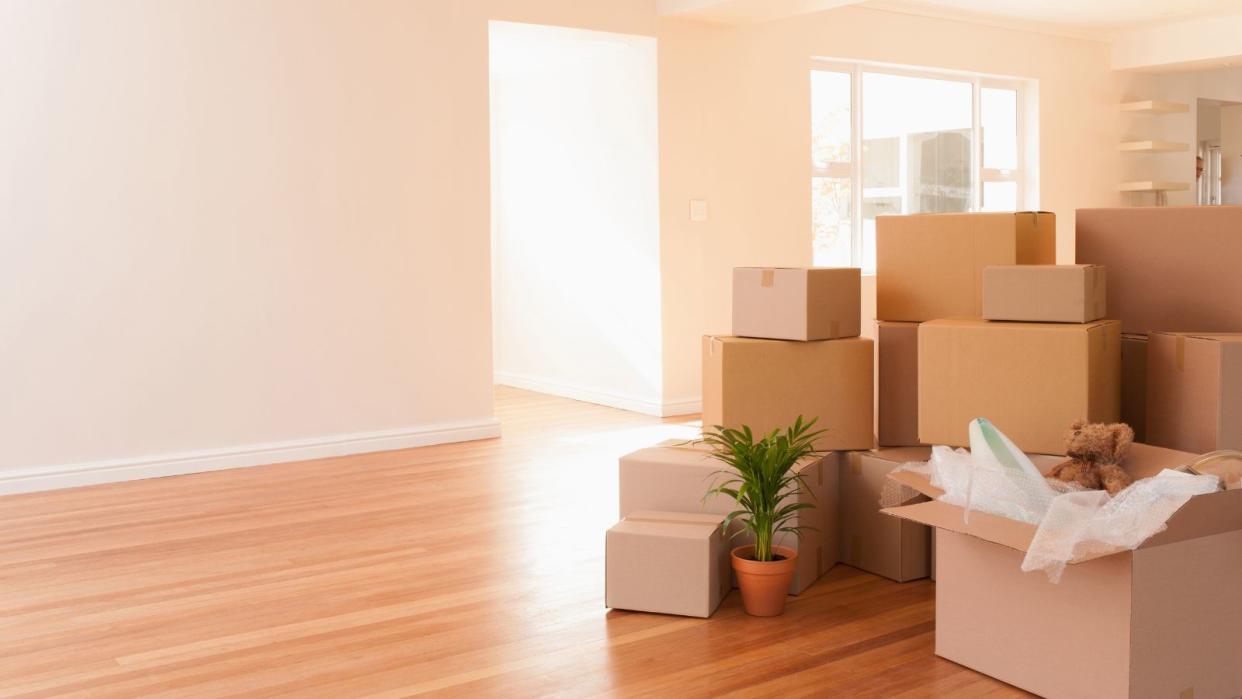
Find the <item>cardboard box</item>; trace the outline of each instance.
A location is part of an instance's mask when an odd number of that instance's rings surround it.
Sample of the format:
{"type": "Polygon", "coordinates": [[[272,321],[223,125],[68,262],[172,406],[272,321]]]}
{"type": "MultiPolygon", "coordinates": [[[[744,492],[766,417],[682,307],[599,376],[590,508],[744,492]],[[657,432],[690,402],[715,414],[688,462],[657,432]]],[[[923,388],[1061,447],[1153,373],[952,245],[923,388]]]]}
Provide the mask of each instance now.
{"type": "Polygon", "coordinates": [[[1134,430],[1136,442],[1147,442],[1146,435],[1147,411],[1146,406],[1147,382],[1147,354],[1148,340],[1146,335],[1129,335],[1123,334],[1121,338],[1121,376],[1120,399],[1120,419],[1134,430]]]}
{"type": "Polygon", "coordinates": [[[758,434],[792,425],[798,416],[819,418],[815,428],[826,430],[814,444],[819,451],[868,449],[874,446],[873,341],[867,337],[823,341],[797,342],[729,337],[705,336],[703,340],[703,398],[702,421],[705,426],[748,427],[758,434]]]}
{"type": "MultiPolygon", "coordinates": [[[[1056,585],[1039,573],[1024,574],[1019,567],[1036,530],[1035,526],[975,511],[965,523],[962,509],[936,500],[884,510],[894,516],[937,528],[936,654],[1036,694],[1052,697],[1237,697],[1242,691],[1242,597],[1236,589],[1242,568],[1242,489],[1195,496],[1173,515],[1166,529],[1134,550],[1072,563],[1056,585]]],[[[1124,466],[1137,479],[1186,464],[1194,455],[1135,443],[1124,466]]],[[[903,472],[893,478],[933,498],[942,494],[922,477],[903,472]]]]}
{"type": "Polygon", "coordinates": [[[1047,212],[1020,212],[1016,213],[964,213],[877,217],[877,319],[893,321],[921,321],[958,316],[980,317],[983,311],[982,276],[984,267],[991,265],[1056,264],[1055,215],[1047,212]]]}
{"type": "MultiPolygon", "coordinates": [[[[926,461],[930,455],[930,447],[912,447],[848,453],[840,474],[840,561],[859,569],[900,582],[928,577],[931,565],[930,528],[882,514],[880,503],[888,475],[894,468],[911,461],[926,461]]],[[[926,496],[909,489],[903,505],[926,500],[926,496]]]]}
{"type": "Polygon", "coordinates": [[[925,322],[919,328],[919,438],[926,443],[968,447],[968,423],[983,416],[998,426],[1022,451],[1049,454],[1064,454],[1064,436],[1072,421],[1115,422],[1119,417],[1120,348],[1120,322],[1110,320],[1081,324],[995,322],[978,319],[949,319],[925,322]]]}
{"type": "Polygon", "coordinates": [[[983,274],[983,317],[992,320],[1083,323],[1106,317],[1105,294],[1105,268],[1097,265],[1010,265],[985,267],[983,274]]]}
{"type": "Polygon", "coordinates": [[[880,447],[919,446],[918,434],[918,323],[878,321],[876,342],[878,351],[877,370],[878,382],[877,405],[877,440],[880,447]]]}
{"type": "Polygon", "coordinates": [[[734,269],[732,315],[733,335],[747,337],[810,341],[860,336],[861,327],[861,270],[857,268],[766,268],[743,267],[734,269]]]}
{"type": "Polygon", "coordinates": [[[1242,449],[1242,333],[1222,334],[1152,333],[1148,340],[1147,411],[1147,439],[1151,444],[1199,453],[1222,449],[1242,449]]]}
{"type": "Polygon", "coordinates": [[[632,512],[608,531],[606,537],[606,572],[605,605],[609,608],[709,618],[731,588],[731,572],[730,549],[721,528],[724,517],[720,515],[649,511],[632,512]]]}
{"type": "MultiPolygon", "coordinates": [[[[725,476],[725,465],[711,458],[706,446],[671,441],[622,456],[619,463],[619,494],[620,516],[624,518],[632,512],[650,510],[697,513],[726,514],[737,509],[737,505],[730,497],[719,495],[704,500],[705,493],[725,476]]],[[[816,508],[800,511],[795,524],[809,528],[801,538],[781,534],[776,543],[799,550],[796,572],[790,588],[791,594],[799,594],[838,562],[838,454],[832,453],[805,460],[797,469],[809,491],[794,502],[811,502],[816,508]]],[[[730,549],[749,543],[742,534],[729,542],[730,549]]]]}
{"type": "Polygon", "coordinates": [[[1242,332],[1242,276],[1237,271],[1242,268],[1242,206],[1199,206],[1191,207],[1158,207],[1078,210],[1076,224],[1076,262],[1103,265],[1108,269],[1107,302],[1110,316],[1122,320],[1124,333],[1141,334],[1158,331],[1222,332],[1242,332]]]}

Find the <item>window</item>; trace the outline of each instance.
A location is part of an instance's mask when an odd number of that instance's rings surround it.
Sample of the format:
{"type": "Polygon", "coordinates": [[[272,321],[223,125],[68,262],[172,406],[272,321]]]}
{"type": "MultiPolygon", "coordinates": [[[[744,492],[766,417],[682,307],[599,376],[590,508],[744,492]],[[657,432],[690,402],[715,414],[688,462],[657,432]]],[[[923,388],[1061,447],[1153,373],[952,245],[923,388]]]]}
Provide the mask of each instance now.
{"type": "Polygon", "coordinates": [[[875,219],[877,215],[961,211],[1012,211],[1024,207],[1021,116],[1023,105],[1023,83],[974,76],[946,75],[854,64],[816,62],[811,72],[813,250],[816,266],[860,266],[869,273],[875,266],[875,219]]]}

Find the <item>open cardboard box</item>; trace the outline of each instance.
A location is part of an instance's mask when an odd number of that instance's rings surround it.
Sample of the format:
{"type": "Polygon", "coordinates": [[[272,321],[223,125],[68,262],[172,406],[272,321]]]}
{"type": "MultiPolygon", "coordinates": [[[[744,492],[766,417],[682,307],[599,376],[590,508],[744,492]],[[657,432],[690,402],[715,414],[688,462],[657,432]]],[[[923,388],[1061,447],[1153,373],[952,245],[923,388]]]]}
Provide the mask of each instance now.
{"type": "MultiPolygon", "coordinates": [[[[901,471],[889,477],[931,497],[932,501],[884,509],[884,513],[936,528],[936,654],[1039,695],[1054,697],[1234,697],[1242,695],[1242,596],[1237,589],[1242,576],[1242,490],[1227,490],[1192,498],[1169,519],[1166,530],[1148,539],[1137,549],[1074,562],[1055,585],[1041,573],[1023,573],[1019,567],[1037,529],[1033,525],[981,512],[971,512],[967,523],[962,508],[936,500],[942,493],[924,476],[901,471]]],[[[1137,479],[1192,463],[1194,454],[1135,443],[1123,466],[1137,479]]]]}

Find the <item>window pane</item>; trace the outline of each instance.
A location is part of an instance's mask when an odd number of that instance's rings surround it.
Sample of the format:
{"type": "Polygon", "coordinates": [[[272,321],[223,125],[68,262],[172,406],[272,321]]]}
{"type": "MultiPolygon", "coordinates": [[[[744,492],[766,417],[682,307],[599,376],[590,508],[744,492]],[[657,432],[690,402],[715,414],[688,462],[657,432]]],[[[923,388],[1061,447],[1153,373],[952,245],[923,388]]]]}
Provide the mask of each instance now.
{"type": "Polygon", "coordinates": [[[1011,181],[983,182],[983,211],[1016,211],[1018,207],[1017,197],[1018,193],[1018,187],[1017,182],[1011,181]]]}
{"type": "Polygon", "coordinates": [[[1017,95],[1016,90],[988,88],[981,88],[981,126],[983,146],[983,167],[1011,171],[1017,169],[1018,155],[1017,111],[1017,95]]]}
{"type": "Polygon", "coordinates": [[[972,175],[971,166],[973,103],[973,88],[969,82],[864,72],[862,89],[863,147],[863,265],[865,270],[874,270],[874,217],[879,214],[968,211],[971,207],[972,175]]]}
{"type": "Polygon", "coordinates": [[[812,180],[813,202],[813,263],[818,266],[852,267],[851,207],[852,196],[849,178],[815,177],[812,180]]]}
{"type": "Polygon", "coordinates": [[[851,117],[850,113],[851,97],[851,76],[847,73],[816,70],[811,72],[812,88],[812,154],[813,166],[818,169],[826,169],[831,162],[849,163],[851,159],[851,117]]]}

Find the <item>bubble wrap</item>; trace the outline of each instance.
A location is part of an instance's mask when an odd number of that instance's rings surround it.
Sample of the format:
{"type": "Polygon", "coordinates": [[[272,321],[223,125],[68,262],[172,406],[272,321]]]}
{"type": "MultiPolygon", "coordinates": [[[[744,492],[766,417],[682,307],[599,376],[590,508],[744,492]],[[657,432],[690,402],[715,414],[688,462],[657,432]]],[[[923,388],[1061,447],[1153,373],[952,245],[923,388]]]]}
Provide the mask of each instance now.
{"type": "Polygon", "coordinates": [[[1052,582],[1059,582],[1067,563],[1134,549],[1151,537],[1165,529],[1168,519],[1193,496],[1212,493],[1220,488],[1219,478],[1211,475],[1195,475],[1166,469],[1153,477],[1138,481],[1111,498],[1102,489],[1057,495],[1042,520],[1022,564],[1022,571],[1043,570],[1052,582]]]}
{"type": "MultiPolygon", "coordinates": [[[[1079,485],[1044,479],[1032,462],[986,420],[975,420],[971,426],[971,450],[933,447],[930,461],[906,463],[894,469],[927,475],[932,485],[945,491],[940,500],[963,508],[965,522],[973,511],[981,511],[1038,526],[1021,568],[1024,572],[1043,570],[1051,582],[1059,582],[1067,564],[1136,548],[1164,529],[1169,518],[1192,497],[1220,490],[1220,479],[1213,475],[1196,475],[1167,469],[1154,477],[1137,481],[1114,497],[1101,490],[1085,490],[1079,485]]],[[[890,480],[882,493],[881,507],[893,507],[909,500],[911,490],[890,480]]]]}

